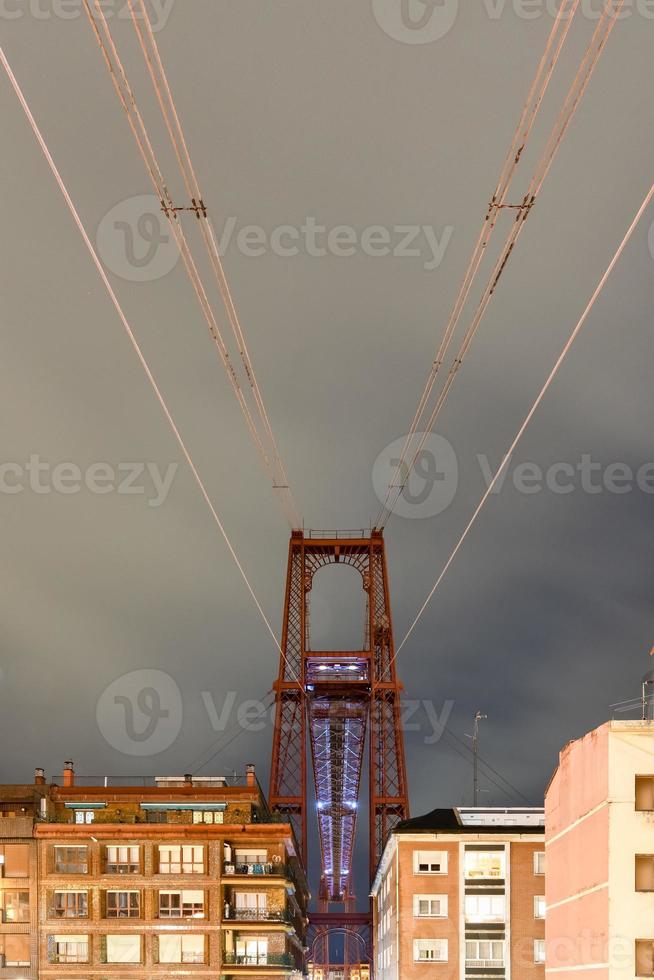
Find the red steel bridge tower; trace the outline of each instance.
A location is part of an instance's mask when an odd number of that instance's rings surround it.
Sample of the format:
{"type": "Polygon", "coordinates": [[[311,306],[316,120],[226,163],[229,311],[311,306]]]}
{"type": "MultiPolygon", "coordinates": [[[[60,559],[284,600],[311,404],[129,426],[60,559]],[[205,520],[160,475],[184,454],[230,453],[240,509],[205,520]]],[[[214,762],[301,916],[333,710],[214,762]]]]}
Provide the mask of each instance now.
{"type": "MultiPolygon", "coordinates": [[[[400,716],[400,685],[397,679],[385,548],[381,530],[369,532],[293,532],[290,540],[279,675],[275,684],[276,706],[270,789],[270,805],[286,815],[294,828],[306,865],[308,850],[308,779],[307,742],[311,749],[321,860],[319,911],[312,918],[313,932],[323,937],[321,959],[326,958],[327,934],[332,929],[353,939],[370,928],[370,915],[355,912],[352,873],[353,849],[365,745],[368,739],[369,779],[369,852],[371,879],[387,837],[395,824],[408,816],[407,784],[400,716]],[[367,602],[363,649],[347,651],[318,651],[311,648],[309,604],[314,575],[326,564],[346,564],[359,571],[367,602]]],[[[345,960],[357,944],[345,938],[345,960]]]]}

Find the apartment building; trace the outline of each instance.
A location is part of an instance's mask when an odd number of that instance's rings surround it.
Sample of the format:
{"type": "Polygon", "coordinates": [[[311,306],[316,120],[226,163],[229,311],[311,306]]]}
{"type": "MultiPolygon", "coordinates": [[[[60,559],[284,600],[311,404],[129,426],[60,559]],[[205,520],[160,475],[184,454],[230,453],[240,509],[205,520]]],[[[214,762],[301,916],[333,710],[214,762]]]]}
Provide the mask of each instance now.
{"type": "MultiPolygon", "coordinates": [[[[143,980],[147,978],[181,976],[203,980],[303,976],[308,890],[290,826],[270,814],[251,766],[243,785],[231,786],[224,779],[190,777],[156,779],[154,786],[77,786],[72,764],[66,764],[61,785],[42,786],[38,807],[31,820],[30,860],[23,880],[29,887],[28,907],[35,939],[31,949],[30,975],[6,955],[0,978],[36,976],[44,980],[143,980]]],[[[21,945],[5,938],[10,950],[21,945]]],[[[15,877],[2,879],[15,885],[15,877]]]]}
{"type": "Polygon", "coordinates": [[[478,980],[482,978],[513,980],[544,980],[544,928],[545,906],[544,861],[544,810],[533,808],[444,808],[398,824],[388,840],[372,886],[376,980],[478,980]]]}
{"type": "Polygon", "coordinates": [[[33,831],[35,814],[40,811],[42,799],[46,791],[42,770],[37,770],[34,784],[5,786],[0,785],[0,977],[10,980],[17,978],[36,978],[38,966],[37,923],[37,854],[33,831]]]}
{"type": "Polygon", "coordinates": [[[654,976],[654,721],[611,721],[566,746],[561,752],[559,764],[546,793],[547,908],[547,970],[553,977],[601,980],[621,980],[654,976]]]}

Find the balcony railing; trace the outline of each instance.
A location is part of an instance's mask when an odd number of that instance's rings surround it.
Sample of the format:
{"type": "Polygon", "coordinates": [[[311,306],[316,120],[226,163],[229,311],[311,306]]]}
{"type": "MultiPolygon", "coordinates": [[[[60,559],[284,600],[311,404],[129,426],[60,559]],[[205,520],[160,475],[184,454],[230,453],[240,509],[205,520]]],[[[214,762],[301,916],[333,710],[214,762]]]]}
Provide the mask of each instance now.
{"type": "Polygon", "coordinates": [[[290,954],[286,953],[278,953],[270,952],[266,954],[242,954],[231,952],[223,953],[223,962],[225,965],[262,966],[286,966],[290,967],[294,966],[294,961],[290,954]]]}
{"type": "Polygon", "coordinates": [[[286,866],[282,863],[266,862],[268,863],[254,863],[250,864],[236,863],[226,863],[224,866],[224,873],[226,876],[233,875],[249,875],[253,876],[272,875],[286,875],[286,866]]]}
{"type": "Polygon", "coordinates": [[[465,964],[467,968],[504,968],[504,960],[482,959],[466,959],[465,964]]]}
{"type": "Polygon", "coordinates": [[[226,913],[225,918],[230,920],[245,921],[268,922],[291,922],[290,917],[287,911],[283,909],[253,908],[240,908],[228,905],[226,909],[226,913]]]}

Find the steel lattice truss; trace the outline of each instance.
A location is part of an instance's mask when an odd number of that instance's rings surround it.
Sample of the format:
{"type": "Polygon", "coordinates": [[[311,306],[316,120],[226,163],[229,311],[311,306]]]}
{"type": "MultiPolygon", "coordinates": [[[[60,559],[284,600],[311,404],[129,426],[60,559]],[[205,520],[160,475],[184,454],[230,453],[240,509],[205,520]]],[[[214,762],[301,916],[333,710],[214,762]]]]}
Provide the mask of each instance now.
{"type": "Polygon", "coordinates": [[[276,719],[272,763],[270,803],[288,816],[294,827],[305,861],[307,854],[307,737],[311,747],[322,861],[320,899],[323,910],[331,903],[351,903],[353,849],[366,735],[369,744],[370,868],[373,873],[386,839],[396,822],[408,816],[403,740],[400,725],[400,689],[395,670],[391,614],[383,536],[380,532],[351,534],[293,533],[290,541],[280,668],[276,686],[276,719]],[[363,649],[348,651],[316,651],[311,649],[309,599],[315,574],[323,565],[348,564],[359,571],[367,602],[363,649]]]}

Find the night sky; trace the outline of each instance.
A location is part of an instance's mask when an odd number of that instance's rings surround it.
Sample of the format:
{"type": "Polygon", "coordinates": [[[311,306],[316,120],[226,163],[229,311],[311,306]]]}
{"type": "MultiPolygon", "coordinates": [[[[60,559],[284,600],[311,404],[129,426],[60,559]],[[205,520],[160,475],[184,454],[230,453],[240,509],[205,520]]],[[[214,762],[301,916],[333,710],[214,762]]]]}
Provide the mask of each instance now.
{"type": "MultiPolygon", "coordinates": [[[[406,432],[552,22],[548,11],[499,2],[448,3],[433,16],[453,18],[451,30],[429,43],[403,43],[395,29],[393,2],[179,0],[157,8],[160,45],[207,205],[219,237],[230,217],[235,230],[223,258],[284,461],[308,528],[368,527],[379,507],[371,475],[377,455],[406,432]],[[427,226],[445,250],[437,262],[422,231],[416,240],[419,255],[333,254],[244,254],[235,237],[244,226],[299,228],[309,220],[329,228],[427,226]]],[[[34,456],[49,466],[148,463],[173,481],[159,507],[147,471],[136,482],[144,493],[38,492],[26,483],[18,492],[1,491],[0,781],[30,781],[36,765],[55,778],[68,757],[82,776],[128,777],[196,771],[244,701],[266,697],[277,670],[278,654],[188,471],[4,74],[0,86],[3,125],[0,400],[1,463],[23,467],[34,456]],[[152,740],[125,740],[106,706],[116,694],[135,699],[145,685],[170,702],[172,713],[152,740]]],[[[654,639],[652,521],[654,486],[610,493],[602,477],[613,462],[637,469],[654,460],[652,362],[654,210],[649,209],[515,456],[502,490],[491,499],[397,662],[408,702],[422,702],[405,734],[412,813],[472,801],[470,754],[450,738],[433,738],[433,711],[465,743],[475,709],[484,711],[480,753],[521,795],[482,777],[482,803],[539,803],[562,745],[612,716],[611,703],[637,696],[654,639]],[[570,492],[518,492],[512,474],[519,463],[577,465],[592,459],[596,493],[584,489],[578,469],[570,492]]],[[[438,423],[458,459],[458,483],[451,505],[437,515],[394,516],[386,531],[396,638],[401,640],[485,488],[480,455],[496,466],[588,300],[653,179],[652,14],[627,3],[438,423]]],[[[0,11],[1,41],[93,239],[99,241],[116,290],[274,630],[280,629],[288,535],[181,265],[162,257],[137,282],[107,249],[114,216],[134,215],[131,199],[152,192],[87,22],[74,2],[65,20],[43,1],[17,0],[0,11]]],[[[313,597],[314,645],[335,648],[359,643],[364,597],[355,578],[330,572],[317,579],[313,597]]],[[[588,1],[571,34],[515,187],[523,190],[594,24],[588,1]]],[[[238,733],[201,772],[232,775],[251,760],[267,786],[271,728],[238,733]]],[[[164,135],[127,20],[111,21],[160,146],[164,135]]],[[[135,705],[135,731],[146,726],[135,705]]]]}

